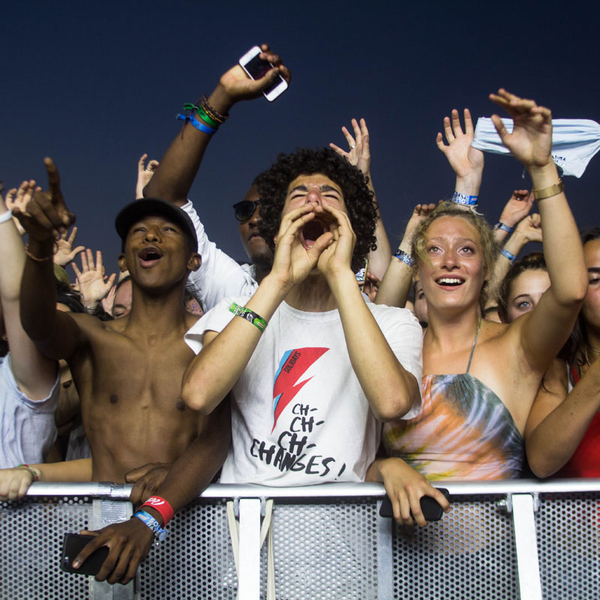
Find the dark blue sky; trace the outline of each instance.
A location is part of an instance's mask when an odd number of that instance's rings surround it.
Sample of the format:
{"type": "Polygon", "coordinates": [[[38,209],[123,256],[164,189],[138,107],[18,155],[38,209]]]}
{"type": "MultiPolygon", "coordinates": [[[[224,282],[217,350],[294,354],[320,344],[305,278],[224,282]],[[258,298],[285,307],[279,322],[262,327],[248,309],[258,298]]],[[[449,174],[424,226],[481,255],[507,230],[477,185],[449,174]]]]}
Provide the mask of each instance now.
{"type": "MultiPolygon", "coordinates": [[[[42,158],[51,155],[60,169],[65,197],[78,218],[80,244],[104,251],[108,270],[114,266],[120,245],[112,223],[120,206],[133,199],[138,157],[145,152],[159,159],[181,125],[174,117],[183,104],[213,90],[220,75],[254,44],[268,41],[294,73],[291,88],[274,104],[261,99],[234,107],[231,118],[212,141],[191,194],[211,238],[236,258],[244,258],[230,206],[242,198],[254,176],[269,165],[280,151],[345,142],[339,129],[353,117],[365,117],[371,133],[373,179],[391,243],[396,244],[414,204],[449,196],[453,190],[453,175],[435,144],[435,136],[449,110],[469,106],[474,117],[490,115],[495,109],[486,96],[501,86],[552,108],[554,117],[600,119],[597,34],[600,10],[596,2],[568,4],[556,1],[507,3],[459,2],[378,2],[226,3],[183,0],[176,2],[21,2],[3,6],[0,27],[2,44],[0,146],[0,179],[11,188],[27,177],[45,181],[42,158]]],[[[525,187],[520,166],[510,157],[487,156],[480,205],[493,223],[513,188],[525,187]]],[[[566,193],[581,227],[599,223],[600,157],[594,157],[582,179],[566,179],[566,193]]]]}

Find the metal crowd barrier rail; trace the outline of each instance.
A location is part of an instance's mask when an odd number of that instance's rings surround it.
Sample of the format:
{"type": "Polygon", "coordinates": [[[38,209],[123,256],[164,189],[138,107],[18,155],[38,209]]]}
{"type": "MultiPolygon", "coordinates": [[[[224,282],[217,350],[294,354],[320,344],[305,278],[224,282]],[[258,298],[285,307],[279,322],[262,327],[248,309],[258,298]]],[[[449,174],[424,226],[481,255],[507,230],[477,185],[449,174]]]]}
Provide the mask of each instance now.
{"type": "Polygon", "coordinates": [[[561,480],[546,482],[520,480],[507,482],[444,483],[452,495],[453,510],[425,528],[402,528],[379,516],[378,509],[385,490],[378,484],[333,484],[296,488],[269,488],[258,486],[213,485],[169,523],[170,534],[139,568],[137,580],[128,586],[101,584],[90,577],[65,573],[59,567],[63,533],[103,527],[108,523],[129,518],[132,508],[127,499],[131,486],[104,483],[64,484],[34,483],[24,501],[0,503],[0,596],[1,600],[162,599],[256,600],[266,598],[268,550],[260,547],[260,530],[267,499],[273,499],[273,540],[275,587],[277,600],[463,599],[484,600],[600,599],[600,480],[561,480]],[[226,500],[233,500],[233,511],[239,519],[239,577],[236,570],[227,517],[226,500]]]}

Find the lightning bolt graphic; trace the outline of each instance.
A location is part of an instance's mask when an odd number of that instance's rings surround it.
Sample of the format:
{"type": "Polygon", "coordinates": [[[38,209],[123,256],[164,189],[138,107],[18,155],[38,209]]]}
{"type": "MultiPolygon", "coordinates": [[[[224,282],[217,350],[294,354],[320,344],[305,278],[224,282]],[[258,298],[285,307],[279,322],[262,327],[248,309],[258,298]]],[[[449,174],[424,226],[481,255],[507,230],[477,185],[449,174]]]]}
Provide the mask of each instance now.
{"type": "Polygon", "coordinates": [[[328,351],[328,348],[301,348],[290,350],[285,352],[280,362],[275,378],[273,392],[274,405],[273,406],[273,414],[274,422],[272,431],[274,430],[278,419],[285,408],[294,398],[298,393],[312,378],[311,377],[299,383],[297,383],[307,370],[313,364],[324,354],[328,351]]]}

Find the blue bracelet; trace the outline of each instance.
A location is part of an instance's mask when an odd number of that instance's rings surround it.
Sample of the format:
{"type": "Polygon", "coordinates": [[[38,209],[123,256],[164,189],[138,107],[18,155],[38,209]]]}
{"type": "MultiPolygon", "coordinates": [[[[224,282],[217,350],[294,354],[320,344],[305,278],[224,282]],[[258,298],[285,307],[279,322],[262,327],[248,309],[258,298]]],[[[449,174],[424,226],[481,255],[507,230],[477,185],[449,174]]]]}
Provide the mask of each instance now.
{"type": "Polygon", "coordinates": [[[143,522],[147,526],[151,529],[154,535],[157,542],[162,542],[166,537],[168,533],[168,530],[161,528],[157,520],[153,517],[146,511],[139,511],[134,514],[134,516],[143,522]]]}
{"type": "Polygon", "coordinates": [[[406,264],[410,267],[413,268],[415,265],[415,259],[409,254],[400,249],[398,249],[395,255],[395,257],[406,264]]]}
{"type": "Polygon", "coordinates": [[[504,248],[503,247],[500,251],[500,253],[512,263],[513,263],[516,257],[509,251],[504,248]]]}
{"type": "Polygon", "coordinates": [[[452,202],[455,203],[468,206],[477,206],[478,202],[478,196],[476,196],[459,193],[455,191],[452,196],[452,202]]]}
{"type": "Polygon", "coordinates": [[[209,135],[213,135],[217,130],[217,129],[211,127],[197,120],[192,114],[188,115],[178,114],[176,118],[179,120],[189,121],[196,129],[209,135]]]}
{"type": "Polygon", "coordinates": [[[514,227],[512,227],[500,221],[495,225],[495,229],[499,229],[504,231],[508,233],[512,233],[514,231],[514,227]]]}

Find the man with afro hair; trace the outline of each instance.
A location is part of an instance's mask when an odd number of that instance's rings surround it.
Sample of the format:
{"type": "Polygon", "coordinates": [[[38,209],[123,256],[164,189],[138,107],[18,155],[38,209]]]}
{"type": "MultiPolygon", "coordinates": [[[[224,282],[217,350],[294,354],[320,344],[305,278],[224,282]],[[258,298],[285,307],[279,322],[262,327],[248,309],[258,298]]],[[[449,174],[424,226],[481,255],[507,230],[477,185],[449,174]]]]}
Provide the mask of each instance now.
{"type": "Polygon", "coordinates": [[[416,415],[420,405],[421,354],[422,334],[417,321],[407,310],[365,303],[353,274],[374,244],[376,212],[364,175],[333,151],[299,149],[295,154],[283,155],[256,181],[261,199],[261,233],[274,250],[274,266],[251,297],[227,297],[199,321],[185,337],[197,354],[184,375],[182,398],[187,406],[206,415],[215,409],[230,391],[232,406],[232,443],[221,476],[222,483],[256,483],[281,486],[302,485],[339,481],[363,481],[368,467],[375,458],[382,421],[416,415]]]}

